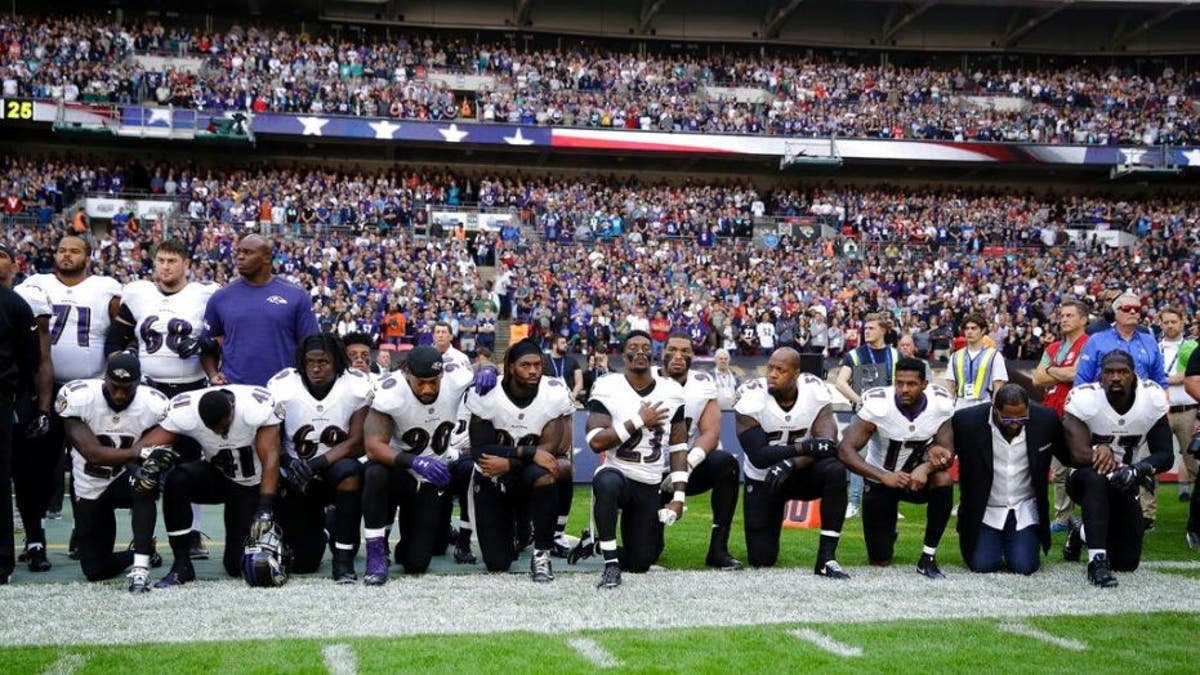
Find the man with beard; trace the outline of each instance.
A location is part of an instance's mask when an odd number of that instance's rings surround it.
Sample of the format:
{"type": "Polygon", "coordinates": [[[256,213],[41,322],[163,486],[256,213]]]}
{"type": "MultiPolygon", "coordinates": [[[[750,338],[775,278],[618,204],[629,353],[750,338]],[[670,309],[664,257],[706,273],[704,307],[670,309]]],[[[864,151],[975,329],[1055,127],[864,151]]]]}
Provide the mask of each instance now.
{"type": "MultiPolygon", "coordinates": [[[[587,445],[595,452],[611,452],[593,477],[593,518],[596,529],[596,546],[603,556],[605,565],[598,588],[613,589],[621,586],[621,571],[646,572],[661,553],[663,543],[661,529],[664,524],[671,524],[683,515],[688,479],[687,451],[687,427],[684,417],[685,393],[674,380],[656,379],[653,374],[652,343],[649,332],[635,329],[627,335],[621,346],[625,372],[610,374],[597,381],[590,400],[587,427],[587,445]],[[668,446],[672,498],[665,508],[660,509],[659,488],[662,478],[664,439],[668,446]],[[623,549],[618,548],[616,538],[619,518],[623,549]]],[[[592,539],[586,533],[567,562],[592,554],[592,539]]]]}
{"type": "Polygon", "coordinates": [[[1073,456],[1091,457],[1091,466],[1075,470],[1067,480],[1068,494],[1082,509],[1082,524],[1071,528],[1064,549],[1064,560],[1079,561],[1084,544],[1089,549],[1088,580],[1094,585],[1106,588],[1119,585],[1113,571],[1133,571],[1139,566],[1145,527],[1137,494],[1139,485],[1150,483],[1154,476],[1170,468],[1173,463],[1172,433],[1167,417],[1168,401],[1158,382],[1137,378],[1135,359],[1122,349],[1106,352],[1100,363],[1100,382],[1077,385],[1067,399],[1063,423],[1067,443],[1073,456]],[[1144,442],[1148,445],[1149,454],[1145,459],[1137,460],[1138,449],[1144,442]]]}
{"type": "Polygon", "coordinates": [[[818,553],[814,568],[815,575],[836,579],[849,579],[836,560],[836,552],[846,512],[846,468],[837,458],[837,424],[832,412],[831,397],[826,384],[815,376],[800,372],[800,356],[793,348],[780,348],[768,360],[766,377],[753,379],[742,386],[736,407],[738,437],[746,454],[744,468],[746,474],[744,505],[745,529],[749,561],[752,566],[773,566],[777,558],[785,503],[791,499],[820,499],[821,529],[818,553]]]}
{"type": "MultiPolygon", "coordinates": [[[[56,397],[62,385],[75,379],[95,379],[103,376],[106,360],[105,341],[109,328],[119,309],[121,289],[119,283],[110,277],[93,275],[87,270],[92,248],[83,238],[65,235],[58,243],[52,273],[32,275],[16,289],[19,294],[37,293],[49,299],[52,315],[49,328],[56,397]]],[[[20,453],[28,464],[20,474],[36,478],[30,486],[30,495],[21,511],[26,529],[25,559],[31,571],[42,572],[51,569],[45,551],[45,534],[41,520],[50,511],[61,512],[65,439],[60,416],[39,414],[29,424],[29,434],[36,438],[29,453],[20,453]]]]}
{"type": "MultiPolygon", "coordinates": [[[[739,473],[736,459],[729,452],[716,449],[720,439],[721,412],[717,404],[717,392],[712,375],[690,369],[694,357],[693,344],[688,333],[675,332],[668,335],[663,354],[663,364],[657,373],[660,378],[673,380],[683,387],[685,396],[685,422],[687,426],[690,449],[686,455],[689,473],[687,495],[694,496],[711,491],[711,504],[713,515],[710,544],[706,558],[706,566],[733,571],[742,569],[742,563],[731,556],[727,548],[732,520],[737,506],[739,473]]],[[[662,487],[664,501],[670,496],[671,478],[665,475],[662,487]]]]}
{"type": "Polygon", "coordinates": [[[319,566],[326,543],[324,509],[331,502],[334,506],[334,527],[329,531],[333,550],[333,577],[336,583],[352,583],[357,580],[354,568],[354,557],[358,548],[361,513],[362,464],[356,459],[362,454],[364,421],[373,396],[373,389],[365,374],[347,368],[344,348],[336,337],[328,334],[314,334],[303,339],[296,354],[296,366],[279,372],[266,387],[284,411],[282,473],[288,489],[284,497],[281,519],[284,542],[291,546],[294,555],[289,572],[312,573],[319,566]]]}
{"type": "Polygon", "coordinates": [[[518,552],[515,547],[518,520],[531,520],[534,549],[531,561],[531,577],[536,583],[554,580],[550,557],[554,541],[557,507],[557,474],[560,457],[571,450],[571,417],[575,407],[569,391],[559,379],[543,376],[541,350],[528,338],[517,343],[505,355],[505,374],[500,387],[482,396],[469,392],[464,403],[471,413],[470,428],[472,454],[476,469],[470,492],[472,521],[479,540],[481,554],[488,571],[507,571],[518,552]]]}
{"type": "Polygon", "coordinates": [[[888,566],[893,558],[899,501],[927,504],[927,516],[922,553],[917,566],[918,573],[930,579],[944,579],[935,559],[937,547],[949,521],[953,503],[953,483],[946,470],[951,465],[953,440],[950,421],[954,410],[954,399],[946,389],[926,381],[925,364],[916,359],[902,358],[896,363],[892,386],[872,388],[863,393],[862,406],[846,431],[839,447],[839,457],[846,467],[865,478],[862,509],[864,533],[869,562],[874,566],[888,566]],[[865,461],[857,454],[876,435],[878,440],[871,448],[865,461]]]}

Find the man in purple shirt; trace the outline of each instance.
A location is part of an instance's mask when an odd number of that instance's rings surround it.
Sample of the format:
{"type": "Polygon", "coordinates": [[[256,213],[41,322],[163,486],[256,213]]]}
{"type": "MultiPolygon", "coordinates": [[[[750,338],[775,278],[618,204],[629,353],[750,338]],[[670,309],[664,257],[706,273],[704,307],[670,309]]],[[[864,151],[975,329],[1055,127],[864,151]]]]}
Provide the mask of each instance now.
{"type": "Polygon", "coordinates": [[[208,329],[207,335],[220,345],[219,366],[217,354],[206,356],[202,362],[212,385],[241,384],[264,386],[272,376],[293,362],[296,346],[303,337],[320,332],[308,293],[296,286],[276,277],[272,272],[272,252],[269,243],[262,236],[250,235],[240,239],[236,248],[235,261],[239,277],[213,295],[204,314],[208,329]]]}

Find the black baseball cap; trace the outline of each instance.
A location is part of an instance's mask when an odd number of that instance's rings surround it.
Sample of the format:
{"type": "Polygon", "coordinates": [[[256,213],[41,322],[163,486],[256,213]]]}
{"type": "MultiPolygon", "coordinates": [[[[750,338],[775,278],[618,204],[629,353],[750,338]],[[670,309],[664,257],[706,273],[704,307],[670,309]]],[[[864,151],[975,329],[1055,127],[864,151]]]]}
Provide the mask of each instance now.
{"type": "Polygon", "coordinates": [[[140,381],[141,377],[140,363],[137,357],[131,353],[123,352],[116,355],[109,360],[107,365],[106,376],[109,380],[121,383],[128,383],[140,381]]]}
{"type": "Polygon", "coordinates": [[[410,351],[407,360],[407,370],[417,378],[431,378],[442,374],[443,366],[441,352],[431,346],[420,346],[410,351]]]}

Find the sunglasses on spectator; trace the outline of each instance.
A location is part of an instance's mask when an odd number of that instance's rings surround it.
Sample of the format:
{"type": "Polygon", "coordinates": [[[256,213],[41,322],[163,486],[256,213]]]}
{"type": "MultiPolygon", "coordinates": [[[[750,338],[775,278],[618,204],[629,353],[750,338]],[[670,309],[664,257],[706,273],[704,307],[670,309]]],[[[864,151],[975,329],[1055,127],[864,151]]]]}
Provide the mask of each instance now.
{"type": "Polygon", "coordinates": [[[1141,308],[1140,305],[1134,304],[1128,304],[1116,307],[1119,311],[1129,313],[1139,313],[1141,308]]]}

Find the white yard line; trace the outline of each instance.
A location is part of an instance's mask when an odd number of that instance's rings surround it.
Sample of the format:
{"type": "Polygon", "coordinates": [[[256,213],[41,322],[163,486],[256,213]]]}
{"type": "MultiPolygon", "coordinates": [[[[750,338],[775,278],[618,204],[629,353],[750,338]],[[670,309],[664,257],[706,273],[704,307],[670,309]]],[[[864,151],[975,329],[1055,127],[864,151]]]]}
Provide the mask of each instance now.
{"type": "Polygon", "coordinates": [[[1140,568],[1152,570],[1163,570],[1167,569],[1176,570],[1185,570],[1200,569],[1200,560],[1192,560],[1190,561],[1148,561],[1141,563],[1140,568]]]}
{"type": "Polygon", "coordinates": [[[601,668],[614,668],[622,666],[622,662],[603,647],[591,639],[579,637],[569,639],[568,644],[585,659],[595,666],[601,668]]]}
{"type": "Polygon", "coordinates": [[[1026,624],[1016,623],[1004,623],[997,626],[998,631],[1026,637],[1044,642],[1072,651],[1083,651],[1088,648],[1087,644],[1076,640],[1056,636],[1026,624]]]}
{"type": "Polygon", "coordinates": [[[325,666],[330,675],[357,675],[357,660],[353,649],[348,644],[334,644],[326,646],[322,649],[325,666]]]}
{"type": "Polygon", "coordinates": [[[621,594],[603,594],[594,587],[595,574],[563,574],[552,584],[532,584],[525,575],[426,575],[412,579],[398,575],[384,587],[339,586],[322,577],[294,578],[280,589],[250,588],[238,580],[198,581],[180,588],[133,595],[113,583],[16,584],[0,588],[0,646],[186,642],[290,638],[335,640],[358,636],[375,638],[411,635],[449,635],[465,633],[460,617],[486,615],[494,633],[517,625],[528,631],[559,635],[599,629],[654,629],[782,624],[790,628],[800,625],[934,619],[989,619],[1019,621],[1028,617],[1135,613],[1147,610],[1195,614],[1200,579],[1148,570],[1119,574],[1120,586],[1106,591],[1099,603],[1081,565],[1052,565],[1030,577],[1007,574],[971,574],[959,568],[945,567],[949,579],[934,585],[908,568],[848,568],[852,580],[835,583],[795,569],[756,570],[736,575],[702,571],[626,574],[621,594]],[[422,616],[422,621],[379,621],[380,616],[422,616]],[[880,602],[880,597],[921,597],[920,602],[880,602]],[[27,622],[27,616],[42,616],[40,622],[27,622]]]}
{"type": "Polygon", "coordinates": [[[841,657],[860,657],[864,654],[861,648],[840,642],[827,635],[811,629],[796,629],[788,632],[793,636],[809,643],[825,651],[841,657]]]}
{"type": "Polygon", "coordinates": [[[70,675],[80,669],[87,663],[87,659],[83,656],[78,654],[65,654],[43,672],[43,675],[70,675]]]}

